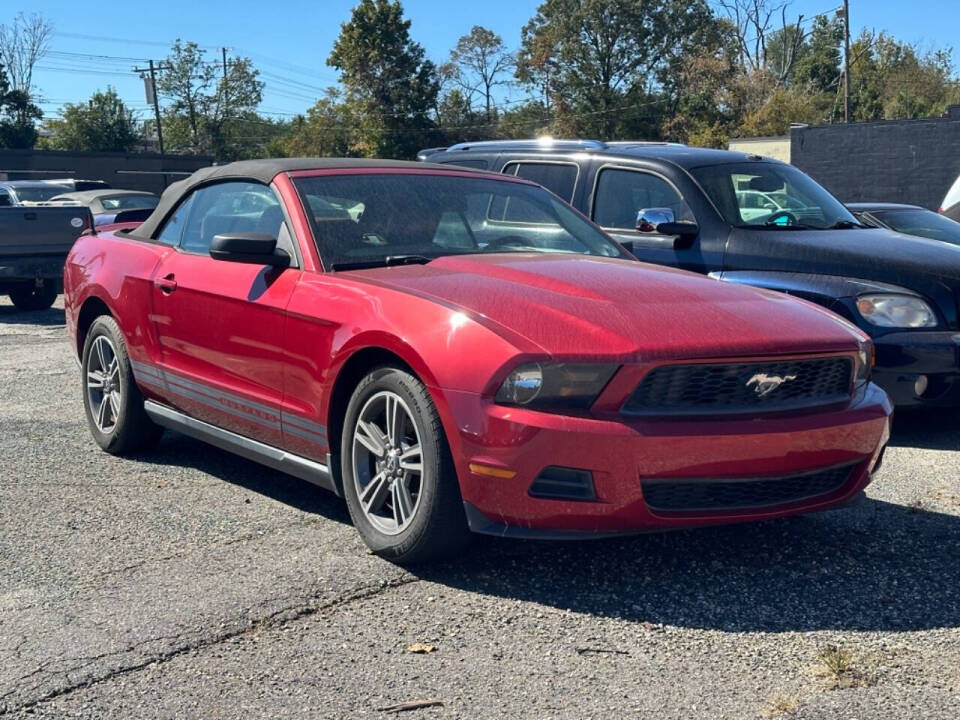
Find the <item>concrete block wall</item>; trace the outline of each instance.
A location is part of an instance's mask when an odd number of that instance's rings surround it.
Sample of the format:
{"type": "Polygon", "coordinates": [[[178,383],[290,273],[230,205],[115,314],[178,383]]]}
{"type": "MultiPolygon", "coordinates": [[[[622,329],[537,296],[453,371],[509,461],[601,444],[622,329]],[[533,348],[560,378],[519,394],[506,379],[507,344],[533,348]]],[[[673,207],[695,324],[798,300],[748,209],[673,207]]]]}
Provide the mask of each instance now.
{"type": "Polygon", "coordinates": [[[949,188],[960,173],[960,106],[952,106],[947,117],[928,119],[795,127],[791,129],[791,162],[814,178],[844,202],[870,201],[911,203],[936,210],[949,188]]]}

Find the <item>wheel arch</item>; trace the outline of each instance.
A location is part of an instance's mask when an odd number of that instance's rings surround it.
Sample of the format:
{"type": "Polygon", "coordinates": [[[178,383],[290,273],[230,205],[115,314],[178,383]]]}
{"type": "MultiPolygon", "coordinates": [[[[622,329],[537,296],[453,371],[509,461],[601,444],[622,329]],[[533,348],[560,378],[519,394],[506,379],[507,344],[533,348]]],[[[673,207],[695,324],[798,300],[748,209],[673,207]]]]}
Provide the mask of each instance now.
{"type": "Polygon", "coordinates": [[[379,366],[392,365],[409,373],[425,386],[440,416],[448,443],[456,442],[450,432],[450,414],[441,393],[437,389],[435,380],[419,356],[409,347],[397,347],[394,343],[382,342],[377,344],[366,344],[351,351],[340,365],[328,394],[329,399],[326,409],[326,422],[331,471],[336,482],[340,483],[340,471],[339,454],[347,406],[354,390],[359,383],[370,371],[379,366]]]}
{"type": "Polygon", "coordinates": [[[87,334],[91,326],[97,317],[105,315],[112,317],[115,316],[105,301],[97,295],[92,295],[84,300],[77,315],[76,338],[76,349],[78,357],[82,357],[83,350],[87,334]]]}

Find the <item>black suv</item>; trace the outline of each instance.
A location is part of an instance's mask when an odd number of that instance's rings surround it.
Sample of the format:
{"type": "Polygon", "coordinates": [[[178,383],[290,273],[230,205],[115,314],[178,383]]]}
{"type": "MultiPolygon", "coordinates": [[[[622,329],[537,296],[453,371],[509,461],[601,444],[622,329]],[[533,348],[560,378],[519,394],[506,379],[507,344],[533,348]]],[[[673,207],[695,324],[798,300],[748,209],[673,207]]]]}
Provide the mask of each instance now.
{"type": "MultiPolygon", "coordinates": [[[[419,159],[520,176],[543,185],[591,218],[642,260],[706,274],[716,278],[785,292],[821,304],[860,327],[872,337],[877,349],[875,379],[897,404],[960,405],[960,247],[863,226],[843,205],[808,176],[791,165],[758,156],[667,143],[535,140],[478,142],[421,151],[419,159]]],[[[524,222],[522,217],[510,218],[510,208],[497,208],[498,220],[524,222]]]]}

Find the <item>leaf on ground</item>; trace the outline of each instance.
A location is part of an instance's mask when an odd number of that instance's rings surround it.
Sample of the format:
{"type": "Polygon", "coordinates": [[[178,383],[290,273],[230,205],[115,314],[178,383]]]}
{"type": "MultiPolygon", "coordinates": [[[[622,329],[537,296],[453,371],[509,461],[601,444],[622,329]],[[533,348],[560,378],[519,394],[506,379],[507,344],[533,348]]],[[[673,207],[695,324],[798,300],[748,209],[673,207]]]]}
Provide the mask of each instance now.
{"type": "Polygon", "coordinates": [[[434,645],[427,643],[417,642],[407,646],[407,652],[417,654],[427,654],[435,652],[437,649],[434,645]]]}

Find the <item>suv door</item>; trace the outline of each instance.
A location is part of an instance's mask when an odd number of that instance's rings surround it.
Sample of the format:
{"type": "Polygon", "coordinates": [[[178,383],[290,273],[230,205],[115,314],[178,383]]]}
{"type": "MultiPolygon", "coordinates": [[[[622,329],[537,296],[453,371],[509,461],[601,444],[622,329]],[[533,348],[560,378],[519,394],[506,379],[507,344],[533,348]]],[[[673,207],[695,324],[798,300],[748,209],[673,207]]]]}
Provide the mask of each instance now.
{"type": "Polygon", "coordinates": [[[270,187],[251,182],[225,182],[196,189],[166,223],[157,239],[177,247],[160,262],[154,276],[153,316],[161,351],[162,374],[172,403],[194,417],[278,447],[281,443],[281,408],[283,404],[285,309],[301,271],[296,267],[281,268],[215,260],[208,254],[211,241],[216,234],[232,232],[262,232],[278,237],[278,247],[285,247],[293,259],[297,258],[277,194],[270,187]]]}
{"type": "Polygon", "coordinates": [[[679,244],[675,237],[643,232],[636,230],[636,219],[640,209],[665,208],[672,211],[676,221],[698,222],[696,216],[675,183],[663,175],[648,169],[614,165],[604,165],[599,168],[594,180],[589,210],[591,219],[619,241],[629,243],[635,256],[644,261],[676,267],[703,273],[720,270],[722,266],[722,254],[705,253],[700,237],[679,244]]]}

